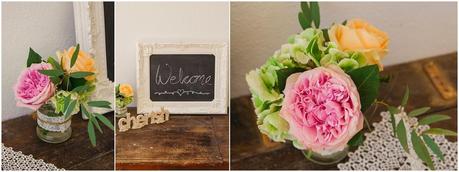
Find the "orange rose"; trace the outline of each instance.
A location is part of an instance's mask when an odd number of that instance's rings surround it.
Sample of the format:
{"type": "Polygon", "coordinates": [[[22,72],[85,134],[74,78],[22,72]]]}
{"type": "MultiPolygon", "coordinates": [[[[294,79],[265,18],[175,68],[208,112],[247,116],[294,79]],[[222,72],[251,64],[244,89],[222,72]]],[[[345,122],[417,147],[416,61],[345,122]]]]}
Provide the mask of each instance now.
{"type": "Polygon", "coordinates": [[[127,84],[120,84],[119,89],[120,94],[124,96],[125,97],[129,97],[133,96],[133,87],[132,89],[131,85],[127,84]]]}
{"type": "Polygon", "coordinates": [[[347,22],[346,25],[338,24],[333,25],[328,32],[330,41],[336,43],[339,49],[343,51],[354,51],[361,52],[365,57],[368,64],[377,64],[380,70],[384,69],[381,63],[381,59],[387,54],[389,40],[387,34],[370,24],[362,20],[358,19],[352,19],[347,22]]]}
{"type": "MultiPolygon", "coordinates": [[[[78,55],[78,57],[73,67],[71,69],[70,67],[71,59],[73,54],[75,50],[75,47],[71,47],[68,51],[66,49],[62,52],[59,51],[56,53],[61,63],[62,68],[63,67],[64,71],[69,72],[69,73],[82,71],[83,72],[91,72],[96,73],[95,62],[93,58],[87,53],[83,51],[80,48],[78,55]]],[[[95,79],[95,75],[91,75],[84,78],[89,81],[93,81],[95,79]]]]}

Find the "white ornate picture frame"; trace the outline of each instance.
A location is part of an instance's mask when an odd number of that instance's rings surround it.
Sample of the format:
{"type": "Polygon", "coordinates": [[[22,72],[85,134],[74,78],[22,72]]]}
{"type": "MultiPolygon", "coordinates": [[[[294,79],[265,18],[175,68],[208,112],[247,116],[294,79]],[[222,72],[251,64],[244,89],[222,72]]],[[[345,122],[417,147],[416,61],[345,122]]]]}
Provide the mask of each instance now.
{"type": "Polygon", "coordinates": [[[148,113],[154,111],[159,111],[163,107],[170,111],[171,114],[227,114],[228,96],[228,79],[229,81],[228,72],[229,66],[228,47],[226,43],[146,43],[140,42],[137,46],[137,113],[148,113]],[[153,54],[213,54],[215,57],[215,76],[214,97],[213,101],[208,102],[202,101],[179,101],[175,102],[169,101],[151,101],[150,97],[150,56],[153,54]]]}
{"type": "MultiPolygon", "coordinates": [[[[103,2],[73,2],[76,37],[76,42],[80,44],[81,49],[87,51],[94,56],[96,64],[97,72],[96,79],[97,77],[96,89],[94,93],[91,97],[92,100],[105,100],[111,102],[113,108],[114,104],[114,83],[107,78],[107,66],[105,33],[104,10],[103,2]]],[[[101,113],[102,114],[114,110],[99,108],[92,108],[90,107],[93,112],[101,113]]],[[[84,115],[83,118],[87,119],[84,115]]]]}

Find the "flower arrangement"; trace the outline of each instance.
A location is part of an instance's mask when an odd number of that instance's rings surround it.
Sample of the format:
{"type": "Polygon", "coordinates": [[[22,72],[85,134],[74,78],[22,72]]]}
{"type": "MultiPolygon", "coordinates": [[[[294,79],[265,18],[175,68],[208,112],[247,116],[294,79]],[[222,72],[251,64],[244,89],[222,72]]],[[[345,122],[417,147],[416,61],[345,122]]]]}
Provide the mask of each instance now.
{"type": "Polygon", "coordinates": [[[132,86],[128,84],[118,84],[116,87],[116,106],[120,108],[123,108],[130,104],[133,100],[133,96],[134,92],[132,86]]]}
{"type": "Polygon", "coordinates": [[[95,62],[92,56],[83,51],[79,50],[79,43],[76,47],[72,47],[67,50],[57,52],[57,59],[50,57],[45,60],[30,47],[27,63],[27,67],[20,75],[14,89],[17,102],[17,106],[29,108],[36,111],[45,106],[53,110],[48,117],[42,117],[51,120],[39,123],[42,119],[37,120],[40,127],[53,131],[56,127],[59,128],[59,123],[54,125],[48,125],[49,123],[54,122],[58,119],[64,119],[60,122],[65,122],[80,111],[89,118],[87,128],[90,141],[94,147],[96,144],[95,127],[102,133],[99,121],[113,130],[113,126],[111,122],[101,114],[89,112],[88,107],[107,108],[111,109],[109,101],[90,101],[89,99],[96,87],[96,73],[95,62]],[[61,118],[52,118],[57,116],[61,118]]]}
{"type": "MultiPolygon", "coordinates": [[[[362,128],[366,120],[363,113],[376,101],[380,83],[387,80],[378,74],[384,67],[381,62],[388,51],[389,38],[387,34],[364,20],[358,19],[353,19],[334,24],[330,28],[319,29],[320,19],[319,6],[317,2],[301,2],[301,11],[298,15],[299,22],[303,29],[301,33],[289,37],[288,42],[280,47],[260,68],[250,71],[246,76],[257,118],[257,124],[260,131],[274,141],[279,142],[291,141],[296,148],[304,151],[307,158],[313,154],[324,156],[335,156],[341,151],[347,150],[348,146],[358,146],[364,139],[362,128]]],[[[393,106],[388,106],[390,111],[395,111],[393,106]]]]}

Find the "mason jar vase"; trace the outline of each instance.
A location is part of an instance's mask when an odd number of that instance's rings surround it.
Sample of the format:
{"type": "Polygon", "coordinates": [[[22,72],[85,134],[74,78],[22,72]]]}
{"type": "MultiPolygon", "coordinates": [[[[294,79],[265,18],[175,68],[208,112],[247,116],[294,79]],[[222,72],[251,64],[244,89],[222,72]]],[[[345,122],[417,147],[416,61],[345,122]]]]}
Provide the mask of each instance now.
{"type": "Polygon", "coordinates": [[[310,161],[317,164],[324,165],[328,165],[335,164],[346,158],[349,152],[349,148],[347,145],[343,150],[329,154],[322,154],[308,150],[304,150],[302,151],[304,156],[310,161]]]}
{"type": "Polygon", "coordinates": [[[116,117],[119,118],[126,117],[127,111],[127,106],[122,107],[118,107],[117,105],[116,110],[116,117]]]}
{"type": "Polygon", "coordinates": [[[72,132],[71,123],[71,119],[72,115],[70,115],[66,118],[63,118],[66,116],[62,113],[55,113],[55,108],[49,103],[43,105],[38,109],[37,114],[37,124],[36,131],[38,138],[45,142],[50,143],[61,143],[67,141],[71,136],[72,132]]]}

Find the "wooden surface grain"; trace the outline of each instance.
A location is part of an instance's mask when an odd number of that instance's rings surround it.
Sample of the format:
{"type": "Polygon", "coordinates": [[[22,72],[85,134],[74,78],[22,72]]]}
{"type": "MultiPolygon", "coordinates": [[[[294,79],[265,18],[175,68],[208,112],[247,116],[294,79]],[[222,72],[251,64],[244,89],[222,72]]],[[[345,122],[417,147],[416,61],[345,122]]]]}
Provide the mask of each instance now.
{"type": "MultiPolygon", "coordinates": [[[[296,149],[289,143],[279,143],[273,142],[260,133],[256,125],[256,117],[252,103],[249,95],[231,99],[231,169],[295,169],[314,170],[337,169],[336,165],[323,166],[312,163],[306,160],[300,151],[296,149]]],[[[410,99],[407,108],[408,111],[418,107],[431,106],[432,108],[426,115],[434,113],[440,113],[448,115],[453,119],[434,124],[433,126],[439,126],[457,131],[457,96],[449,99],[443,98],[425,71],[424,66],[428,63],[433,62],[440,69],[441,73],[445,78],[445,84],[451,84],[455,92],[457,89],[457,55],[454,53],[445,55],[399,65],[386,67],[382,73],[384,75],[392,75],[391,83],[386,84],[382,84],[380,90],[378,98],[392,105],[399,105],[406,86],[410,87],[410,99]]],[[[370,123],[378,122],[382,119],[379,114],[383,109],[381,106],[374,108],[370,108],[365,114],[369,119],[370,123]]],[[[457,141],[457,137],[446,137],[451,141],[457,141]]]]}
{"type": "MultiPolygon", "coordinates": [[[[201,115],[185,116],[171,115],[169,120],[161,124],[151,124],[139,129],[132,129],[125,132],[116,132],[116,169],[120,170],[129,169],[145,170],[152,169],[228,169],[228,155],[229,140],[228,131],[228,115],[201,115]]],[[[130,108],[129,113],[136,114],[136,108],[130,108]]]]}
{"type": "MultiPolygon", "coordinates": [[[[97,140],[97,146],[92,148],[87,133],[87,121],[82,119],[80,114],[72,116],[72,135],[70,139],[62,143],[56,144],[45,143],[36,136],[36,130],[37,122],[29,115],[20,117],[2,122],[2,141],[6,147],[11,147],[16,151],[22,151],[23,154],[27,155],[31,154],[36,159],[43,159],[45,162],[53,164],[59,168],[63,168],[69,170],[114,170],[114,132],[105,126],[101,126],[103,134],[96,132],[97,140]]],[[[104,115],[113,122],[113,112],[104,115]]]]}

